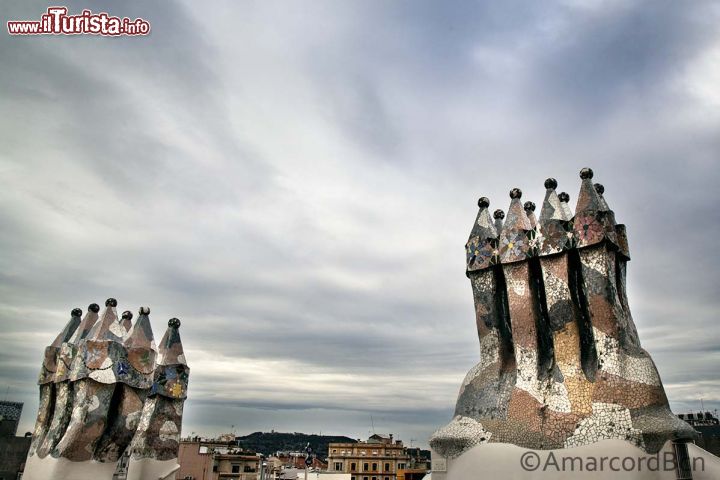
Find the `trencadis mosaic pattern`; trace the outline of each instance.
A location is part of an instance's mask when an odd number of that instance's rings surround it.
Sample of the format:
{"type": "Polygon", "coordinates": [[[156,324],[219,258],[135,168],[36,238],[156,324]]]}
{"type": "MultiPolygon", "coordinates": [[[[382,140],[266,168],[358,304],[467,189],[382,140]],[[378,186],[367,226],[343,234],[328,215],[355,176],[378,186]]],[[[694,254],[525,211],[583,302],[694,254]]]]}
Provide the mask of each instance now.
{"type": "Polygon", "coordinates": [[[557,182],[551,178],[545,181],[546,193],[538,219],[532,202],[521,203],[522,192],[516,188],[510,192],[511,202],[504,223],[501,209],[490,216],[488,198],[482,197],[478,203],[480,209],[466,247],[467,274],[472,284],[481,354],[479,363],[469,371],[461,387],[453,420],[431,436],[430,446],[441,455],[454,457],[478,444],[489,442],[507,443],[530,449],[553,449],[574,447],[608,439],[623,439],[653,454],[669,439],[694,438],[694,429],[671,413],[658,372],[649,354],[641,346],[626,296],[626,264],[630,258],[625,226],[616,224],[614,215],[604,197],[604,186],[592,183],[593,170],[586,168],[580,172],[581,186],[574,215],[569,209],[567,193],[556,194],[557,182]]]}
{"type": "Polygon", "coordinates": [[[91,460],[104,463],[117,461],[129,447],[132,457],[166,460],[177,458],[181,428],[183,403],[187,395],[189,368],[186,363],[179,333],[180,321],[174,318],[169,321],[167,330],[157,349],[149,318],[150,309],[142,306],[134,323],[132,313],[126,310],[119,319],[116,312],[117,300],[107,299],[103,313],[97,304],[91,304],[84,318],[79,308],[72,310],[71,319],[52,344],[46,348],[39,378],[40,390],[40,405],[29,456],[61,458],[76,462],[91,460]]]}

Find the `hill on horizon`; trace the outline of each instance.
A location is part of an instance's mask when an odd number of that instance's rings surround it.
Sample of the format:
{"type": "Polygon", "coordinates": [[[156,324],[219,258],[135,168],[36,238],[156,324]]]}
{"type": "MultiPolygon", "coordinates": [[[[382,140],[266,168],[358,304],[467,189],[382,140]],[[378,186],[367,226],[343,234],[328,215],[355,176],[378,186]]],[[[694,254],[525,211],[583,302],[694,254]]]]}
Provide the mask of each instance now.
{"type": "Polygon", "coordinates": [[[344,436],[307,434],[296,432],[291,433],[273,432],[255,432],[245,436],[239,436],[235,438],[237,445],[244,449],[249,450],[269,456],[274,454],[279,451],[286,452],[304,452],[308,442],[312,448],[314,453],[324,461],[327,457],[329,443],[357,443],[356,439],[344,436]]]}

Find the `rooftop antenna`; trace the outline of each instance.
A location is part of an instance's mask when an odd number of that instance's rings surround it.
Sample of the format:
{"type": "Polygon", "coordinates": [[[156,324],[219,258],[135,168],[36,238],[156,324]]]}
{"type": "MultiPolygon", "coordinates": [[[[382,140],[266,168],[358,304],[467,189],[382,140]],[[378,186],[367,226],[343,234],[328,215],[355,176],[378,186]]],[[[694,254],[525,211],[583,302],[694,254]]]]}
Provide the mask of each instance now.
{"type": "Polygon", "coordinates": [[[410,446],[412,449],[413,445],[413,442],[417,440],[412,438],[410,440],[410,446]]]}
{"type": "Polygon", "coordinates": [[[372,432],[374,436],[375,432],[373,416],[371,414],[371,420],[372,432]]]}
{"type": "Polygon", "coordinates": [[[706,410],[704,408],[703,398],[701,397],[700,397],[701,407],[701,411],[702,411],[706,410]]]}

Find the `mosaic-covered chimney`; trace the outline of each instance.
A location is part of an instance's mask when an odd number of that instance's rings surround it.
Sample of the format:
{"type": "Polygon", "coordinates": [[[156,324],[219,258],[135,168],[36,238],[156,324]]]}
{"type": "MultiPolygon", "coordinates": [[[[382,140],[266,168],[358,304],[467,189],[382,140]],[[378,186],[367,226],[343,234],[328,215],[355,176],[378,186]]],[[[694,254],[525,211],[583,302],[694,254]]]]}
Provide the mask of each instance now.
{"type": "Polygon", "coordinates": [[[132,312],[126,311],[118,319],[116,299],[109,298],[101,314],[98,304],[91,304],[84,318],[80,309],[73,309],[69,322],[51,345],[46,348],[40,375],[40,406],[24,475],[29,480],[57,480],[112,479],[121,456],[126,452],[137,451],[138,439],[142,439],[145,462],[127,475],[136,478],[165,478],[176,470],[182,418],[182,403],[186,397],[189,372],[178,333],[179,320],[173,318],[160,346],[156,347],[149,317],[150,309],[142,306],[134,323],[132,312]],[[159,401],[160,395],[169,396],[171,400],[159,401]],[[153,429],[159,420],[162,426],[153,429]]]}
{"type": "Polygon", "coordinates": [[[556,194],[557,181],[551,177],[545,181],[546,193],[537,219],[533,202],[522,203],[522,192],[515,187],[510,193],[511,202],[503,224],[499,209],[491,220],[488,198],[482,197],[478,203],[480,209],[466,246],[467,274],[472,286],[481,359],[462,382],[453,420],[431,436],[430,445],[439,454],[452,458],[479,444],[491,442],[511,444],[530,449],[558,449],[585,445],[608,439],[623,439],[650,453],[658,452],[666,441],[694,438],[694,429],[671,413],[659,374],[649,354],[642,349],[630,311],[626,291],[626,265],[630,258],[625,226],[617,224],[604,196],[604,186],[592,183],[593,171],[586,167],[580,172],[581,184],[574,213],[570,210],[568,193],[556,194]]]}

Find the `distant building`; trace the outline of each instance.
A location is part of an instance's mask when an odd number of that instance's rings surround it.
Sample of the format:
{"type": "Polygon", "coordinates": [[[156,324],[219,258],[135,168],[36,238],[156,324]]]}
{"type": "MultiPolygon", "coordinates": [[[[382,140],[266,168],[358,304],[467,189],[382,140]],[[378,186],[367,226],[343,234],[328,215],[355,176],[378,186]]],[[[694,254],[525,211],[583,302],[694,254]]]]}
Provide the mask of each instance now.
{"type": "MultiPolygon", "coordinates": [[[[309,472],[306,480],[351,480],[351,474],[332,472],[323,471],[319,472],[309,472]]],[[[301,476],[297,477],[301,480],[305,480],[307,477],[301,476]]]]}
{"type": "Polygon", "coordinates": [[[21,477],[25,464],[31,441],[31,437],[30,433],[20,437],[16,436],[19,422],[23,407],[23,403],[16,402],[0,401],[0,480],[14,480],[21,477]]]}
{"type": "Polygon", "coordinates": [[[204,439],[195,436],[194,438],[181,440],[178,458],[180,468],[174,477],[179,480],[260,480],[260,473],[262,457],[254,452],[247,452],[236,446],[234,442],[204,439]]]}
{"type": "Polygon", "coordinates": [[[330,443],[328,451],[328,472],[336,472],[349,473],[352,480],[398,480],[398,472],[409,467],[410,457],[400,440],[393,441],[393,434],[387,436],[376,434],[368,438],[367,442],[349,443],[330,443]]]}
{"type": "Polygon", "coordinates": [[[398,470],[397,480],[423,480],[428,473],[429,473],[429,469],[425,468],[413,468],[411,469],[402,469],[398,470]]]}
{"type": "MultiPolygon", "coordinates": [[[[304,470],[305,466],[306,455],[305,452],[276,452],[276,454],[268,458],[267,462],[277,471],[290,468],[304,470]]],[[[327,464],[317,457],[312,457],[312,464],[308,467],[317,470],[327,470],[327,464]]]]}
{"type": "Polygon", "coordinates": [[[23,407],[23,403],[19,402],[0,401],[0,436],[4,437],[9,436],[14,436],[17,434],[17,430],[22,412],[23,407]]]}
{"type": "Polygon", "coordinates": [[[696,413],[679,414],[678,417],[691,425],[700,435],[698,439],[695,443],[705,450],[715,455],[720,456],[720,421],[717,416],[717,411],[714,415],[710,412],[700,412],[696,413]]]}
{"type": "Polygon", "coordinates": [[[283,470],[277,477],[277,480],[351,480],[351,475],[348,473],[344,473],[320,471],[310,471],[306,473],[304,469],[297,469],[292,468],[283,470]]]}
{"type": "Polygon", "coordinates": [[[409,465],[410,469],[421,470],[425,470],[429,471],[431,468],[431,452],[417,447],[407,447],[406,451],[410,458],[409,465]]]}
{"type": "Polygon", "coordinates": [[[261,457],[255,454],[232,452],[230,453],[216,453],[214,456],[213,473],[217,473],[217,477],[209,477],[213,480],[217,479],[240,480],[260,480],[260,469],[261,457]]]}

